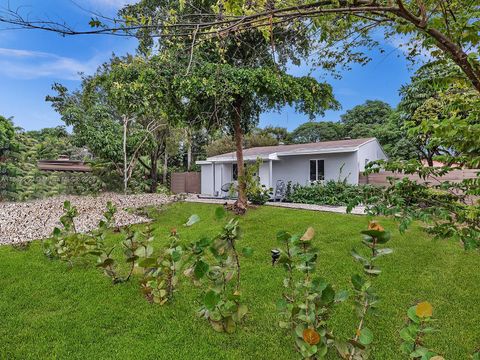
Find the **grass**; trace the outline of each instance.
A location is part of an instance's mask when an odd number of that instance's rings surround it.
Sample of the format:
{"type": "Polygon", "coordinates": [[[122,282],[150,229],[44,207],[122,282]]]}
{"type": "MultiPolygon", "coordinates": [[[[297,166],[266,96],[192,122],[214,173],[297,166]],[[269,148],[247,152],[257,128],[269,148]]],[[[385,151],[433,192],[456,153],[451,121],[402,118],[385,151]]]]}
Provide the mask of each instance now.
{"type": "MultiPolygon", "coordinates": [[[[254,257],[242,260],[243,292],[250,311],[242,327],[233,335],[215,333],[205,321],[194,316],[200,291],[187,281],[182,282],[173,304],[162,307],[150,304],[141,296],[137,280],[115,286],[93,266],[77,266],[70,270],[64,262],[48,260],[42,253],[39,242],[34,242],[28,251],[16,250],[9,246],[0,247],[0,359],[6,359],[289,359],[297,359],[291,336],[277,326],[275,303],[282,293],[283,270],[270,265],[270,250],[277,246],[275,235],[280,228],[300,233],[308,226],[313,225],[317,233],[314,241],[321,251],[317,274],[326,278],[338,289],[348,288],[351,275],[360,271],[360,265],[354,262],[349,254],[351,247],[360,243],[359,231],[366,227],[367,217],[314,212],[268,207],[251,210],[241,221],[243,233],[239,246],[251,246],[255,249],[254,257]]],[[[399,354],[399,331],[403,326],[407,308],[418,301],[427,300],[433,304],[439,332],[425,338],[426,343],[449,360],[466,359],[480,343],[480,290],[479,253],[465,252],[454,241],[435,241],[416,226],[401,236],[391,220],[382,220],[382,224],[393,231],[392,247],[395,254],[384,257],[379,264],[384,271],[374,284],[382,298],[378,316],[367,318],[368,327],[375,333],[371,359],[385,360],[406,358],[399,354]]],[[[178,203],[158,214],[153,225],[156,249],[165,244],[170,227],[178,227],[182,241],[188,243],[203,235],[215,235],[221,225],[214,220],[214,205],[178,203]],[[202,221],[189,229],[181,226],[192,212],[200,215],[202,221]]],[[[331,325],[337,334],[347,337],[352,335],[355,325],[351,301],[339,306],[333,315],[331,325]]],[[[118,235],[111,235],[110,242],[119,241],[118,235]]]]}

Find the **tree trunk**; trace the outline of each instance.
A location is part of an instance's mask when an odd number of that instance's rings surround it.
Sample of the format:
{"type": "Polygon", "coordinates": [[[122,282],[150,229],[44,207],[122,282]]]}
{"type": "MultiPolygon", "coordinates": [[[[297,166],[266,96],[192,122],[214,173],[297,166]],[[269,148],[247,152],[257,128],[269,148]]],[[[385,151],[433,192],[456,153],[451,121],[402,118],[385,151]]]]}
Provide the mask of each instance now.
{"type": "Polygon", "coordinates": [[[187,147],[187,171],[190,171],[191,169],[192,157],[192,140],[191,129],[187,127],[186,129],[185,127],[185,139],[187,147]]]}
{"type": "Polygon", "coordinates": [[[189,171],[191,170],[192,156],[192,146],[191,141],[189,141],[187,149],[187,171],[189,171]]]}
{"type": "Polygon", "coordinates": [[[150,182],[151,180],[150,188],[150,192],[152,193],[156,193],[158,186],[158,177],[157,160],[158,162],[157,156],[157,152],[156,150],[151,154],[150,159],[151,164],[150,165],[150,182]]]}
{"type": "Polygon", "coordinates": [[[246,189],[245,172],[243,156],[243,133],[241,125],[241,110],[243,100],[240,98],[234,102],[234,108],[235,112],[234,117],[234,135],[236,147],[237,166],[238,172],[238,198],[234,205],[234,209],[237,214],[243,214],[246,212],[247,206],[246,189]]]}
{"type": "Polygon", "coordinates": [[[168,153],[166,147],[165,149],[164,156],[163,173],[163,185],[167,186],[167,182],[168,168],[168,153]]]}

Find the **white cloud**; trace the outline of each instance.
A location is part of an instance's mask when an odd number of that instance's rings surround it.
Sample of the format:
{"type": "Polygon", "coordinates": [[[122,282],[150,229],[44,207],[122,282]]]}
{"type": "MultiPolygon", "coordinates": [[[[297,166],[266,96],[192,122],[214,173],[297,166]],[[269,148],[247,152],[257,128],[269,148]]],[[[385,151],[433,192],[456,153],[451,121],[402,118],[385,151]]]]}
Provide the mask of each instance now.
{"type": "Polygon", "coordinates": [[[92,74],[101,62],[101,57],[96,56],[86,61],[82,61],[67,57],[63,57],[50,53],[20,49],[0,48],[0,74],[13,78],[32,79],[47,77],[66,80],[80,80],[80,73],[92,74]]]}

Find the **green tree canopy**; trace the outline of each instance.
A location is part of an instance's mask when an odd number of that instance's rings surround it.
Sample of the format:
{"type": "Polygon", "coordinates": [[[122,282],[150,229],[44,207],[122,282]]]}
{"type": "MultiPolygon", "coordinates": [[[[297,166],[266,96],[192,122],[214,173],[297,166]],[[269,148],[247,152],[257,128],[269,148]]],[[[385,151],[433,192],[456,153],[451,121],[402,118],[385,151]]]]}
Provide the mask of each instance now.
{"type": "Polygon", "coordinates": [[[391,115],[393,111],[390,105],[380,100],[367,100],[364,104],[358,105],[351,109],[341,116],[341,121],[343,125],[343,131],[345,135],[351,138],[360,138],[373,136],[375,127],[381,124],[384,124],[391,115]]]}
{"type": "Polygon", "coordinates": [[[299,126],[291,133],[290,138],[293,143],[305,143],[325,141],[336,140],[343,138],[343,133],[342,124],[338,123],[325,121],[326,122],[307,122],[299,126]]]}

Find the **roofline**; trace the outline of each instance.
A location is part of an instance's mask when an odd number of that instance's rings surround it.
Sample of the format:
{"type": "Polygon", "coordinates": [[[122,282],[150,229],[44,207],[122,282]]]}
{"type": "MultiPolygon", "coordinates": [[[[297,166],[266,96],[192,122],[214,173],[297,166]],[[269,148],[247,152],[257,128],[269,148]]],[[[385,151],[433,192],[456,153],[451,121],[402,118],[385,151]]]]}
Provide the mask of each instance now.
{"type": "MultiPolygon", "coordinates": [[[[279,157],[285,156],[306,155],[328,154],[333,153],[342,153],[355,152],[359,150],[359,148],[373,141],[376,141],[383,153],[386,158],[387,156],[377,138],[374,137],[367,140],[357,146],[353,147],[343,147],[326,149],[314,150],[309,149],[278,152],[273,152],[268,154],[258,155],[254,155],[244,156],[244,161],[254,161],[259,158],[263,160],[279,160],[279,157]]],[[[215,163],[227,163],[236,162],[236,156],[237,155],[233,154],[229,156],[221,157],[226,154],[210,157],[203,161],[197,161],[196,164],[201,165],[205,165],[215,163]]]]}

